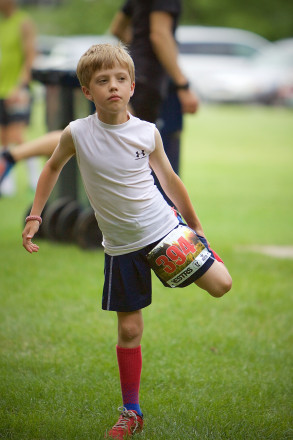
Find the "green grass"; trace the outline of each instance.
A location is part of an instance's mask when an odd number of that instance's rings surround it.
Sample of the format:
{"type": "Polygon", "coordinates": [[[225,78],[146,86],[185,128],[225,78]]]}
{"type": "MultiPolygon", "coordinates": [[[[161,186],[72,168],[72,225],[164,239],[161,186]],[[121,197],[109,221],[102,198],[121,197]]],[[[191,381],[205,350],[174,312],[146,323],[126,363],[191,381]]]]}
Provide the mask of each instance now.
{"type": "MultiPolygon", "coordinates": [[[[292,112],[283,109],[250,107],[203,107],[198,116],[186,118],[182,152],[182,175],[197,209],[209,239],[223,257],[233,276],[234,284],[231,292],[219,301],[193,287],[173,291],[163,287],[154,278],[153,304],[144,311],[145,327],[143,342],[144,359],[141,389],[141,402],[146,421],[144,433],[137,438],[152,440],[182,440],[186,439],[215,440],[283,440],[292,438],[292,300],[293,262],[246,251],[241,247],[253,244],[293,245],[292,164],[292,112]]],[[[117,407],[121,404],[119,379],[115,353],[116,335],[116,314],[100,311],[103,280],[103,252],[83,251],[75,246],[41,241],[39,254],[28,255],[20,245],[23,216],[33,197],[27,188],[24,164],[18,164],[17,171],[19,186],[18,194],[10,199],[1,199],[0,276],[1,303],[0,308],[0,438],[18,440],[88,440],[103,439],[104,431],[117,421],[117,407]]],[[[42,128],[37,116],[28,136],[34,137],[42,128]]]]}

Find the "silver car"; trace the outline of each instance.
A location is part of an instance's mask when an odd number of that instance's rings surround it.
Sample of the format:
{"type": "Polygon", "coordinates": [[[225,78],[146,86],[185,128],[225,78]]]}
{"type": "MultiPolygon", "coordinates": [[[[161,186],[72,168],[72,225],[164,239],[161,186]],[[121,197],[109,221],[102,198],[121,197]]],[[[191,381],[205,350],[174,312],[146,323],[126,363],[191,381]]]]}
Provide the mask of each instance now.
{"type": "Polygon", "coordinates": [[[217,102],[248,103],[278,104],[292,106],[293,86],[293,39],[280,40],[263,50],[263,52],[246,61],[243,66],[223,70],[220,72],[212,72],[199,80],[197,85],[203,99],[207,101],[217,102]]]}
{"type": "Polygon", "coordinates": [[[262,51],[266,47],[271,44],[268,40],[254,33],[245,30],[221,27],[195,26],[179,26],[176,33],[176,38],[178,42],[179,56],[179,61],[182,68],[189,80],[193,89],[203,98],[202,91],[203,85],[206,75],[218,73],[244,65],[246,61],[262,51]]]}

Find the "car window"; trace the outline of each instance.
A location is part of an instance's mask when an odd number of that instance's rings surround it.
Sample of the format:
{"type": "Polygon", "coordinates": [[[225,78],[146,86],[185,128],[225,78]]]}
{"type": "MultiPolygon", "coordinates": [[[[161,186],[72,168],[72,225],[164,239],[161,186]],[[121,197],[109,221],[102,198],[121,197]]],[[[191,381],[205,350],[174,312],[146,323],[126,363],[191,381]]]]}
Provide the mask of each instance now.
{"type": "Polygon", "coordinates": [[[262,65],[273,66],[282,66],[284,67],[289,66],[293,67],[293,39],[286,40],[282,40],[278,42],[274,43],[263,50],[259,55],[254,57],[252,61],[256,64],[262,65]]]}
{"type": "Polygon", "coordinates": [[[182,54],[188,54],[192,55],[196,54],[201,55],[207,55],[230,56],[234,56],[249,57],[254,55],[257,51],[253,48],[249,46],[241,44],[228,43],[208,42],[186,42],[178,44],[179,52],[182,54]]]}
{"type": "Polygon", "coordinates": [[[256,49],[246,45],[240,44],[236,44],[234,45],[233,46],[233,55],[237,56],[250,57],[251,57],[259,53],[260,52],[256,49]]]}

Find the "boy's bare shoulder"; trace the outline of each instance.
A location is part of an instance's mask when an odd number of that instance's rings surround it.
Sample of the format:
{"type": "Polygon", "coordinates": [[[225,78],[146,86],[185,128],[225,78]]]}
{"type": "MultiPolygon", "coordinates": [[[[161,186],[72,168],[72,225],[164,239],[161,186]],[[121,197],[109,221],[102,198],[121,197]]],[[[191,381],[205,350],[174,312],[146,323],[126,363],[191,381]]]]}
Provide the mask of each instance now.
{"type": "Polygon", "coordinates": [[[61,137],[61,139],[64,138],[64,140],[69,140],[71,138],[72,140],[71,128],[70,130],[70,125],[67,125],[65,129],[63,131],[61,137]]]}
{"type": "Polygon", "coordinates": [[[75,148],[71,132],[69,124],[63,131],[60,140],[60,145],[68,149],[72,149],[74,153],[75,152],[75,148]]]}

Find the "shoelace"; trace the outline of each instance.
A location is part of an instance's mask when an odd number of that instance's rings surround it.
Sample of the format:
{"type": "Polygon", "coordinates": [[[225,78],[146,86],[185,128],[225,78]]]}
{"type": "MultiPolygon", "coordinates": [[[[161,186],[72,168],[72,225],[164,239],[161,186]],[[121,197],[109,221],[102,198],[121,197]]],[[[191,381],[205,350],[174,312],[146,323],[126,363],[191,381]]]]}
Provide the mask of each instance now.
{"type": "Polygon", "coordinates": [[[128,420],[126,419],[134,418],[135,424],[134,430],[131,432],[134,433],[139,425],[138,421],[137,420],[137,416],[133,411],[129,410],[128,410],[124,407],[120,407],[119,406],[118,411],[121,411],[122,418],[119,419],[112,429],[117,429],[121,428],[123,429],[127,428],[127,426],[128,420]]]}

